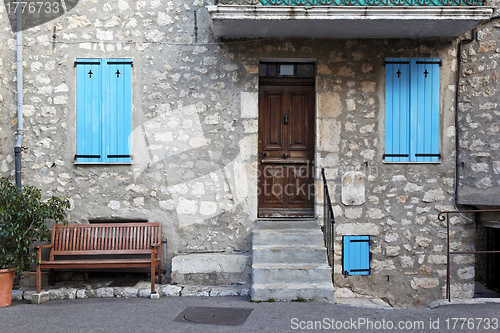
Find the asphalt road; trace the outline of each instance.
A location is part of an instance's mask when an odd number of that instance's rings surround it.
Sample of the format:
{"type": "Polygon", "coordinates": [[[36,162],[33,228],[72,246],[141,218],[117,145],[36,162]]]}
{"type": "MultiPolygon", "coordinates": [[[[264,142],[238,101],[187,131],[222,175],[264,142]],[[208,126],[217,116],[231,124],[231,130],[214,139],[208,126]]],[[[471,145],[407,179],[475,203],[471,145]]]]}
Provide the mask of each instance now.
{"type": "Polygon", "coordinates": [[[24,301],[15,301],[11,307],[0,308],[0,332],[141,332],[295,332],[299,331],[320,332],[336,331],[343,332],[500,332],[500,304],[455,305],[445,306],[430,310],[400,309],[374,309],[316,302],[298,302],[254,303],[245,297],[165,297],[158,300],[139,298],[115,298],[109,299],[99,298],[71,300],[53,300],[40,305],[29,304],[24,301]],[[177,316],[188,307],[246,308],[253,309],[246,321],[241,326],[226,326],[173,321],[177,316]]]}

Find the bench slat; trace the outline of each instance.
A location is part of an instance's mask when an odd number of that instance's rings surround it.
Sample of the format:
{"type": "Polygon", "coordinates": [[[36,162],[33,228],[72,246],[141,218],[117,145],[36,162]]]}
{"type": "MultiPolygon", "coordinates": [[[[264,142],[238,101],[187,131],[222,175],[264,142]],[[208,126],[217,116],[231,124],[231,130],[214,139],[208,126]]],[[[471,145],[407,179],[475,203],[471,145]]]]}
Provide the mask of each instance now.
{"type": "Polygon", "coordinates": [[[158,224],[152,223],[143,223],[142,225],[138,224],[133,224],[129,226],[125,224],[110,225],[106,224],[98,225],[69,225],[65,226],[55,225],[54,239],[52,241],[54,245],[53,254],[56,255],[93,254],[110,254],[122,253],[126,254],[135,253],[150,253],[150,245],[161,242],[161,236],[159,232],[158,224]]]}

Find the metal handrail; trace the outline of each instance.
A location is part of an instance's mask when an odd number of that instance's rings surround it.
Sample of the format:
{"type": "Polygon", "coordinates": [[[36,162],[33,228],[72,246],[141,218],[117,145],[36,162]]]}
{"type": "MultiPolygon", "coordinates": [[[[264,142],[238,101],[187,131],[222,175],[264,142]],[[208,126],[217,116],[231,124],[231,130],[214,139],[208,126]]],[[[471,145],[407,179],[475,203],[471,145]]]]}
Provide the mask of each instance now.
{"type": "Polygon", "coordinates": [[[418,7],[436,7],[471,6],[486,6],[486,0],[215,0],[215,5],[251,5],[274,6],[378,6],[394,6],[399,7],[403,6],[418,7]]]}
{"type": "Polygon", "coordinates": [[[323,225],[321,228],[323,232],[324,236],[325,246],[327,249],[327,253],[328,263],[332,269],[332,279],[333,281],[334,257],[334,229],[335,219],[334,215],[330,196],[324,168],[323,167],[321,171],[323,182],[324,192],[324,196],[323,225]]]}
{"type": "Polygon", "coordinates": [[[451,289],[450,282],[451,278],[450,273],[450,255],[459,254],[500,254],[500,251],[450,251],[450,220],[449,215],[452,214],[475,213],[500,213],[500,209],[494,209],[490,210],[467,210],[447,211],[443,211],[438,214],[438,221],[446,221],[447,227],[447,269],[446,292],[446,297],[450,303],[451,301],[451,289]]]}

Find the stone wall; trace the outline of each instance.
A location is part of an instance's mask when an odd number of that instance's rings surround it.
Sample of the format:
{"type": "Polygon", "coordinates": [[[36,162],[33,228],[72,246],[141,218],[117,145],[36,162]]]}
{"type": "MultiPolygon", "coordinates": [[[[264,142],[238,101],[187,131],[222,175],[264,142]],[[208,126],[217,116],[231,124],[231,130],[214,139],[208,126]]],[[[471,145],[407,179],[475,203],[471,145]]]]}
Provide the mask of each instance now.
{"type": "MultiPolygon", "coordinates": [[[[459,106],[460,136],[460,163],[459,202],[467,205],[484,206],[500,206],[499,186],[500,182],[500,145],[498,141],[499,131],[500,111],[499,71],[498,62],[500,58],[500,19],[492,22],[485,23],[477,29],[477,38],[472,42],[464,45],[463,55],[463,68],[461,78],[459,106]]],[[[490,1],[491,5],[498,6],[499,1],[490,1]]],[[[494,15],[499,15],[498,9],[494,15]]]]}
{"type": "MultiPolygon", "coordinates": [[[[23,183],[41,187],[45,196],[54,194],[71,198],[71,222],[82,223],[115,220],[139,220],[162,221],[167,242],[166,269],[169,274],[171,258],[183,253],[249,253],[251,249],[250,233],[256,218],[257,202],[257,179],[258,64],[260,59],[311,59],[316,61],[317,127],[316,174],[324,166],[330,183],[336,218],[335,281],[340,292],[385,296],[396,306],[418,306],[443,297],[445,282],[445,227],[437,218],[438,211],[453,209],[454,161],[454,129],[453,125],[456,64],[456,40],[373,40],[271,39],[218,41],[212,34],[206,10],[207,1],[107,1],[85,0],[64,17],[25,31],[24,46],[25,70],[24,74],[25,132],[23,160],[23,183]],[[132,165],[75,165],[75,70],[72,63],[78,58],[133,58],[133,102],[132,165]],[[382,162],[384,135],[384,61],[386,57],[432,57],[441,59],[441,162],[437,164],[391,164],[382,162]],[[371,276],[341,276],[341,235],[371,235],[371,276]],[[364,198],[358,205],[342,204],[342,178],[352,171],[363,177],[365,189],[364,198]]],[[[15,97],[14,35],[2,29],[5,42],[0,42],[2,83],[1,90],[1,175],[12,175],[16,104],[15,97]]],[[[472,297],[473,258],[456,259],[453,277],[453,294],[458,297],[472,297]]],[[[471,249],[474,237],[474,224],[465,218],[453,217],[452,249],[471,249]]],[[[321,218],[323,197],[318,176],[317,212],[321,218]]]]}

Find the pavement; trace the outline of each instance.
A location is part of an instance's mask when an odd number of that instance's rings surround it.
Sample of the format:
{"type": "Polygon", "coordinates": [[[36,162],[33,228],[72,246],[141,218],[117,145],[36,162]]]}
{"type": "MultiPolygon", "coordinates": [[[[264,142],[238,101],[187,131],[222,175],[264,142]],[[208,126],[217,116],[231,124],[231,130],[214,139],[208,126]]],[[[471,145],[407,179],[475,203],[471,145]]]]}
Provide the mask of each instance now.
{"type": "MultiPolygon", "coordinates": [[[[474,299],[437,300],[426,309],[406,309],[394,308],[381,298],[364,296],[350,297],[336,297],[334,304],[319,302],[252,302],[242,287],[230,294],[239,296],[184,296],[164,296],[159,299],[152,299],[145,297],[128,297],[60,299],[52,299],[46,303],[36,305],[21,297],[14,298],[10,307],[0,308],[0,333],[7,332],[177,332],[286,332],[302,331],[375,332],[500,332],[500,301],[499,294],[478,285],[474,299]]],[[[96,288],[119,284],[117,279],[104,280],[100,279],[82,282],[60,282],[50,289],[61,293],[56,298],[67,293],[70,286],[74,288],[96,288]]],[[[140,290],[151,288],[147,282],[141,281],[135,285],[137,296],[141,296],[140,290]]],[[[14,294],[22,294],[24,290],[16,290],[14,294]]],[[[30,295],[28,286],[23,293],[30,295]]],[[[125,284],[136,283],[124,279],[125,284]]],[[[206,295],[214,295],[213,290],[206,295]]],[[[203,295],[201,287],[199,295],[203,295]]]]}
{"type": "MultiPolygon", "coordinates": [[[[431,309],[404,309],[376,306],[372,303],[378,301],[363,299],[338,299],[336,304],[317,302],[251,302],[247,296],[216,297],[163,297],[159,299],[113,297],[115,298],[98,298],[53,300],[37,306],[26,301],[15,300],[10,307],[0,308],[0,332],[174,332],[292,332],[297,331],[380,332],[500,332],[500,303],[460,304],[452,304],[431,309]],[[230,309],[246,309],[252,312],[242,324],[235,326],[197,323],[200,317],[191,321],[193,317],[185,316],[179,321],[175,320],[181,312],[191,309],[199,309],[201,307],[218,310],[228,313],[230,309]]],[[[215,316],[209,313],[204,318],[210,321],[215,316]]]]}

